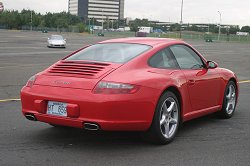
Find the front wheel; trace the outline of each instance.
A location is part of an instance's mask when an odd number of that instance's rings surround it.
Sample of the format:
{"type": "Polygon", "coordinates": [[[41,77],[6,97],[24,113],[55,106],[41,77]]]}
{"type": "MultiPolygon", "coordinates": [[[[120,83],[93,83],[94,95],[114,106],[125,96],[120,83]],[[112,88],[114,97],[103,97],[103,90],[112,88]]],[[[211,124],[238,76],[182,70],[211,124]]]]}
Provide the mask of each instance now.
{"type": "Polygon", "coordinates": [[[237,91],[236,85],[233,81],[229,81],[226,87],[226,90],[225,90],[223,102],[222,109],[219,115],[221,116],[219,117],[225,118],[227,119],[232,117],[236,107],[237,91]]]}
{"type": "Polygon", "coordinates": [[[157,105],[157,106],[153,120],[153,121],[149,130],[148,133],[151,141],[158,144],[166,144],[171,142],[174,138],[178,130],[179,125],[180,121],[180,109],[179,102],[175,94],[169,91],[168,91],[162,95],[157,105]]]}

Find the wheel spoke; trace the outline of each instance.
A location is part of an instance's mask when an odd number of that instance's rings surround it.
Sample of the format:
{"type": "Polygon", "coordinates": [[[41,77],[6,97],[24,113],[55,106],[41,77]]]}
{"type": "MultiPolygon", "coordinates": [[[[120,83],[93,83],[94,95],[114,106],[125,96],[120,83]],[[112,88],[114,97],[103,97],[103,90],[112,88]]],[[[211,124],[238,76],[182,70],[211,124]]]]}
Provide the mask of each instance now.
{"type": "Polygon", "coordinates": [[[166,118],[163,114],[161,121],[160,119],[160,125],[162,125],[166,123],[166,118]]]}
{"type": "Polygon", "coordinates": [[[171,102],[171,103],[168,109],[167,110],[168,113],[171,113],[173,110],[175,103],[176,102],[171,102]]]}
{"type": "Polygon", "coordinates": [[[232,88],[233,87],[229,86],[228,93],[226,97],[228,100],[231,99],[232,92],[232,88]]]}
{"type": "Polygon", "coordinates": [[[226,109],[228,113],[229,112],[231,111],[229,109],[232,104],[232,102],[228,102],[226,109]]]}
{"type": "Polygon", "coordinates": [[[177,124],[177,120],[172,118],[169,120],[170,125],[171,124],[177,124]]]}
{"type": "Polygon", "coordinates": [[[164,125],[165,133],[166,136],[169,137],[169,123],[165,123],[164,125]]]}

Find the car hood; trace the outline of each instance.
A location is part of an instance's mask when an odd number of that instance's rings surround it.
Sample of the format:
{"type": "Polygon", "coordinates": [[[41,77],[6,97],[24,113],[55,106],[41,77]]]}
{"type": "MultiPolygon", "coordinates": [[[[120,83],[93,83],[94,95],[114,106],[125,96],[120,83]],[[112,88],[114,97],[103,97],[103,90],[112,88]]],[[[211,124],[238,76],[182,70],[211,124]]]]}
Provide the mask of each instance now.
{"type": "Polygon", "coordinates": [[[123,64],[100,63],[98,62],[75,61],[66,61],[62,60],[53,65],[43,72],[38,76],[35,82],[35,85],[40,85],[49,86],[60,87],[69,88],[84,89],[89,90],[93,89],[98,82],[104,77],[118,68],[123,64]]]}

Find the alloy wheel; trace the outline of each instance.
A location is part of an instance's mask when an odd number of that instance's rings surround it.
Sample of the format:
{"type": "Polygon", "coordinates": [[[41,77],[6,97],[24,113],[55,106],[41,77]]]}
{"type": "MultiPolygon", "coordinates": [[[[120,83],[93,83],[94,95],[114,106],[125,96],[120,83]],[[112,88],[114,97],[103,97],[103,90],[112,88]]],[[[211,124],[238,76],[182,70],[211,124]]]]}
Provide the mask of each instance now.
{"type": "Polygon", "coordinates": [[[160,118],[160,126],[162,135],[166,138],[170,138],[175,134],[179,120],[179,112],[177,104],[174,98],[170,97],[168,97],[163,103],[161,107],[160,118]]]}
{"type": "Polygon", "coordinates": [[[229,115],[232,114],[235,108],[236,102],[236,91],[235,86],[231,84],[228,88],[226,95],[226,111],[229,115]]]}

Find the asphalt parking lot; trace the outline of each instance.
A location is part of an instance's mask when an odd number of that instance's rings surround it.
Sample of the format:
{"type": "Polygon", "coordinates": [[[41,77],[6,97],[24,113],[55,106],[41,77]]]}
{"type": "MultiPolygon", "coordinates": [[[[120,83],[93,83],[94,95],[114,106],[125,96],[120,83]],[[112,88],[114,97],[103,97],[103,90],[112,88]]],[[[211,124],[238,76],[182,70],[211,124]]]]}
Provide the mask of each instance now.
{"type": "Polygon", "coordinates": [[[250,161],[249,152],[250,154],[250,114],[249,109],[250,93],[250,44],[238,43],[222,43],[218,42],[210,43],[206,43],[202,41],[186,41],[194,46],[209,60],[213,60],[218,62],[219,66],[230,69],[236,72],[240,81],[240,95],[239,102],[234,117],[228,120],[219,119],[213,116],[209,116],[197,119],[183,124],[175,140],[171,144],[164,146],[158,146],[150,144],[144,141],[140,133],[122,132],[89,132],[77,129],[73,129],[67,128],[57,129],[46,124],[33,122],[26,120],[21,114],[21,106],[20,101],[9,101],[9,99],[19,99],[19,94],[20,90],[30,76],[46,68],[58,60],[83,46],[109,38],[75,34],[64,34],[68,44],[67,49],[52,49],[46,47],[46,40],[50,34],[44,34],[37,32],[24,32],[0,30],[0,165],[7,166],[17,165],[21,166],[34,165],[58,165],[62,166],[87,165],[99,165],[106,166],[115,165],[188,165],[192,166],[207,165],[240,165],[244,166],[249,165],[250,161]]]}

